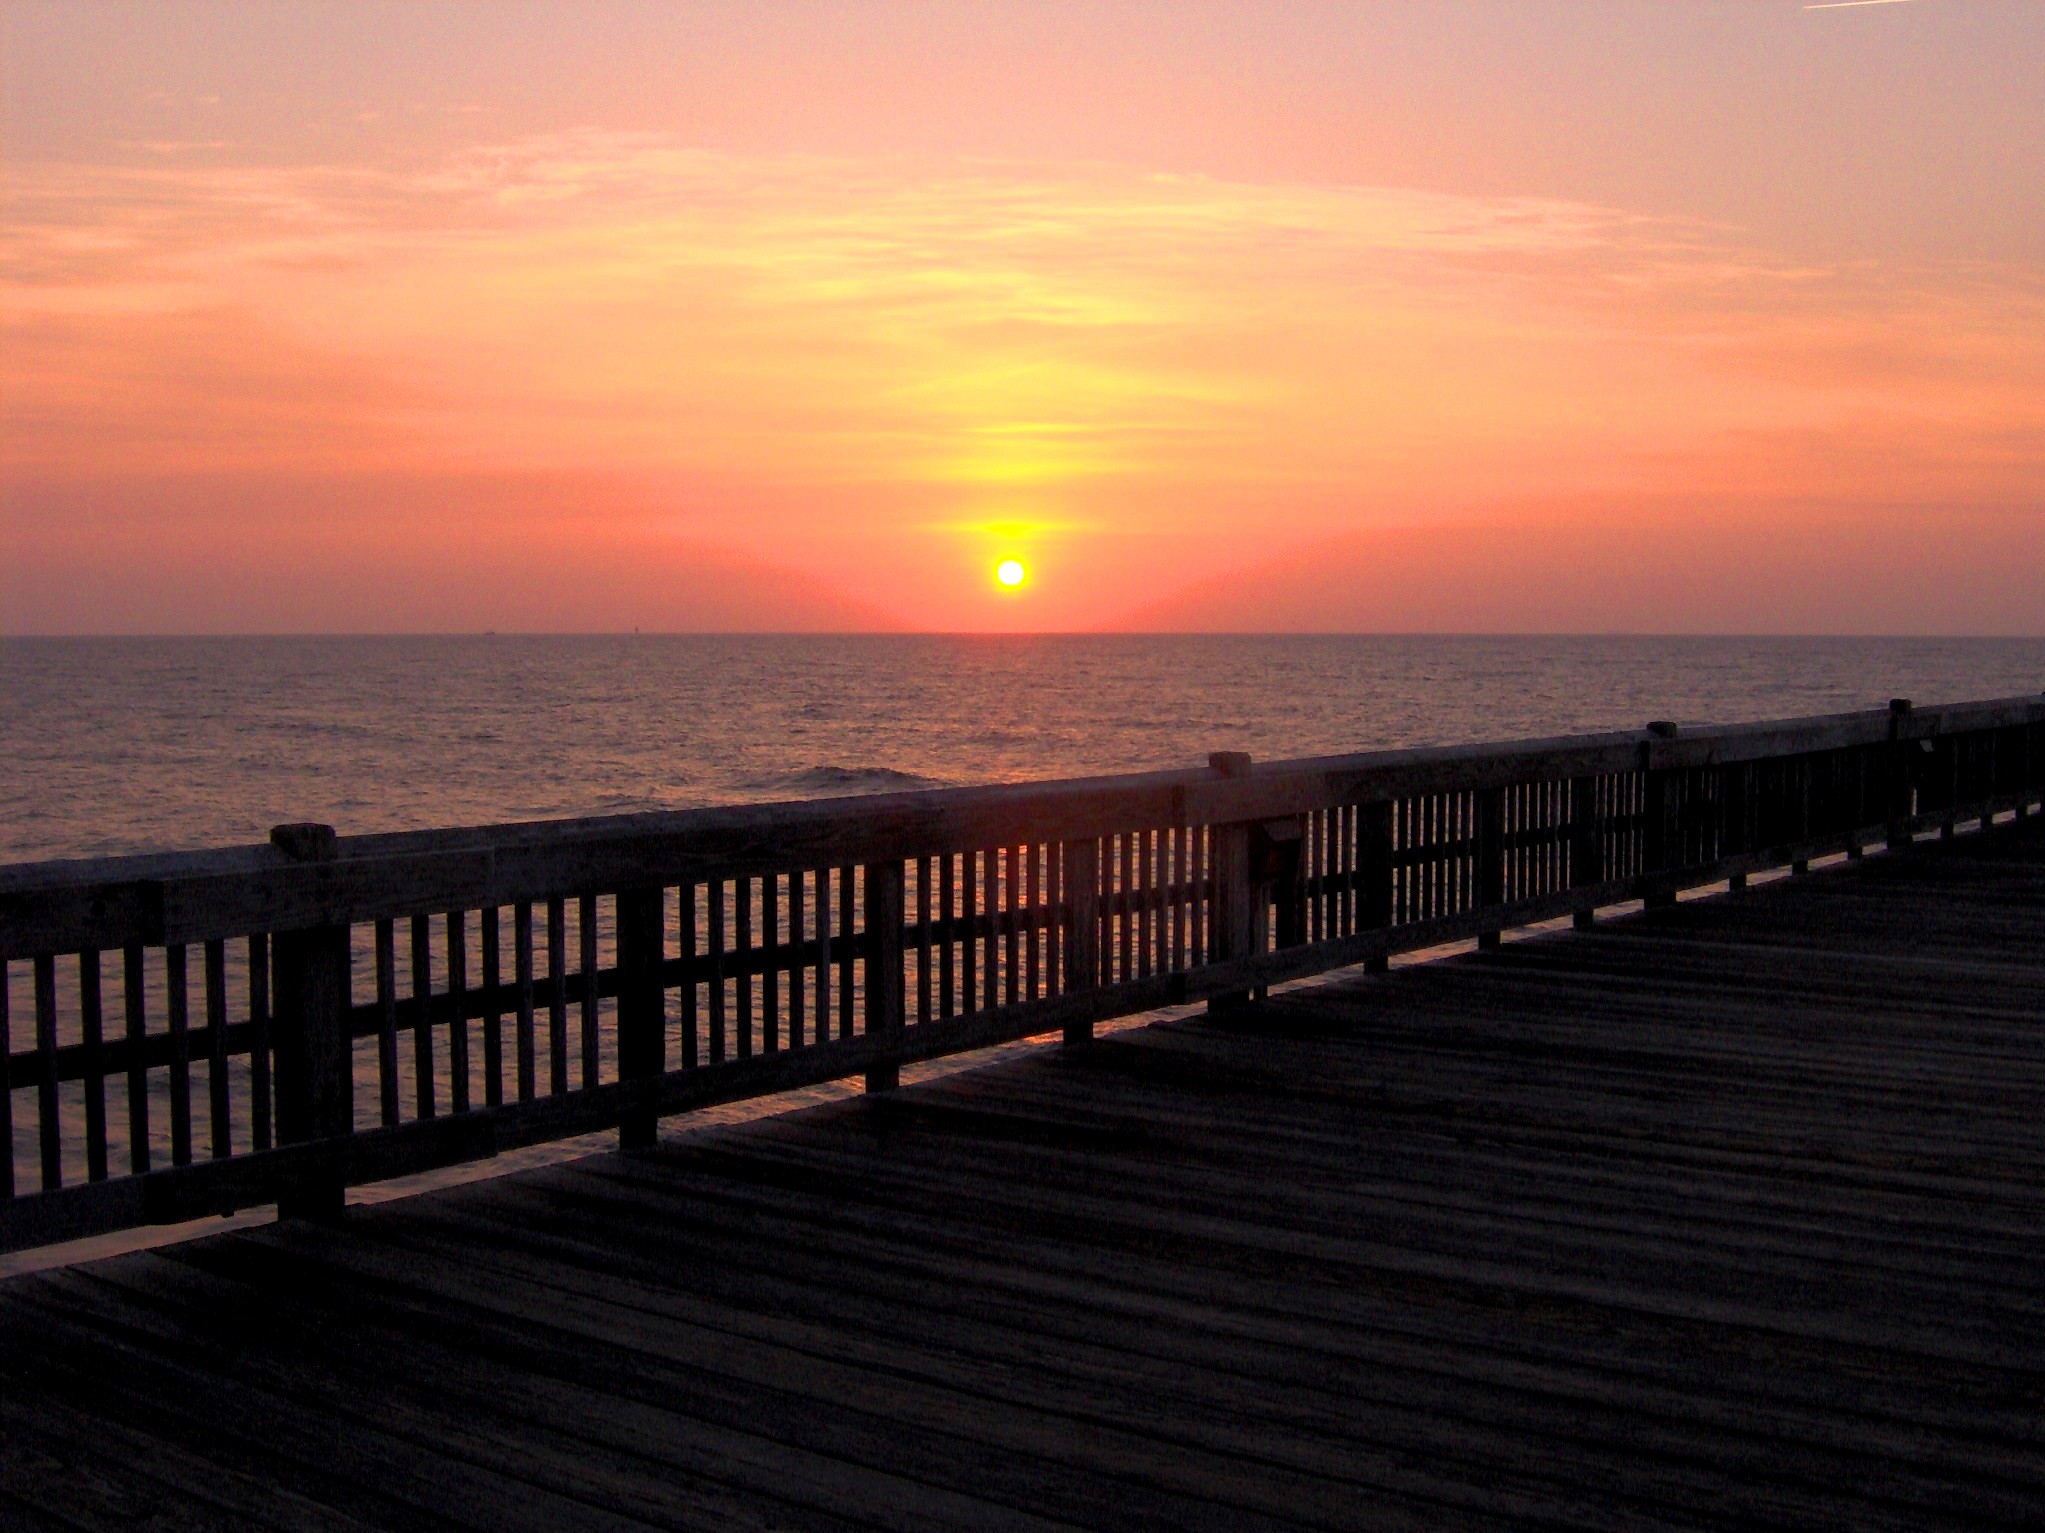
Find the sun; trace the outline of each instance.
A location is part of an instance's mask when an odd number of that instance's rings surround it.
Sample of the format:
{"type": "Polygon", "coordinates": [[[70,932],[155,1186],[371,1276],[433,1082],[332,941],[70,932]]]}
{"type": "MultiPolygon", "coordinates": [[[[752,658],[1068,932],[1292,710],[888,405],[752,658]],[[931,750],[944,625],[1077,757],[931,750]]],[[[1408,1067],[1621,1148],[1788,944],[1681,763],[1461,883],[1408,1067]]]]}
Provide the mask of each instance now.
{"type": "Polygon", "coordinates": [[[1026,582],[1028,571],[1019,559],[1009,558],[998,563],[995,569],[995,577],[998,583],[1005,588],[1013,589],[1021,587],[1026,582]]]}

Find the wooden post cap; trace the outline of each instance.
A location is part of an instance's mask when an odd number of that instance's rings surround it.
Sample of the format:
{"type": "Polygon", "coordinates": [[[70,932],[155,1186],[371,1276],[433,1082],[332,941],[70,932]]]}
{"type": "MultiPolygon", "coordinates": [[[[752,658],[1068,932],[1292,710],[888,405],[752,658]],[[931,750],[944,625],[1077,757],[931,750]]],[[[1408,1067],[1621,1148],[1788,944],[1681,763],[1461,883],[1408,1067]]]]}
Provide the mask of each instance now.
{"type": "Polygon", "coordinates": [[[1219,751],[1210,753],[1209,766],[1226,778],[1242,778],[1250,775],[1252,758],[1249,753],[1233,751],[1219,751]]]}
{"type": "Polygon", "coordinates": [[[1888,707],[1890,714],[1899,716],[1910,713],[1913,708],[1913,701],[1907,698],[1893,698],[1889,700],[1888,707]]]}
{"type": "Polygon", "coordinates": [[[293,822],[273,827],[270,833],[270,843],[292,860],[300,862],[323,862],[336,860],[338,856],[338,837],[333,826],[317,822],[293,822]]]}
{"type": "Polygon", "coordinates": [[[1669,720],[1653,720],[1647,724],[1646,729],[1649,734],[1657,738],[1666,739],[1678,738],[1679,730],[1677,723],[1669,720]]]}

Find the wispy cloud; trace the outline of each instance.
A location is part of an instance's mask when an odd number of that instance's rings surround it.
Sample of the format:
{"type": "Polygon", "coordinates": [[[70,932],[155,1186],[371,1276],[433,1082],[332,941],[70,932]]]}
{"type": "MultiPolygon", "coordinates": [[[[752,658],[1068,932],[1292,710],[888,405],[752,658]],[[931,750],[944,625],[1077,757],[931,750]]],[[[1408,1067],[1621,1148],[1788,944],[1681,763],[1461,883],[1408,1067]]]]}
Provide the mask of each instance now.
{"type": "MultiPolygon", "coordinates": [[[[1561,494],[1673,485],[1698,493],[2007,495],[2045,474],[2045,291],[2032,275],[1989,266],[1900,269],[1781,261],[1723,227],[1573,202],[1154,174],[1111,165],[712,154],[659,135],[577,132],[477,147],[424,167],[263,166],[171,157],[96,167],[10,165],[0,259],[0,451],[15,478],[88,475],[535,474],[636,485],[617,507],[749,507],[719,524],[757,554],[784,551],[890,591],[938,581],[996,527],[1031,529],[1047,568],[1093,541],[1142,536],[1166,563],[1224,549],[1249,526],[1302,537],[1385,511],[1482,503],[1538,483],[1561,494]]],[[[1045,586],[1113,585],[1112,560],[1045,586]]],[[[601,514],[579,489],[561,514],[601,514]]]]}

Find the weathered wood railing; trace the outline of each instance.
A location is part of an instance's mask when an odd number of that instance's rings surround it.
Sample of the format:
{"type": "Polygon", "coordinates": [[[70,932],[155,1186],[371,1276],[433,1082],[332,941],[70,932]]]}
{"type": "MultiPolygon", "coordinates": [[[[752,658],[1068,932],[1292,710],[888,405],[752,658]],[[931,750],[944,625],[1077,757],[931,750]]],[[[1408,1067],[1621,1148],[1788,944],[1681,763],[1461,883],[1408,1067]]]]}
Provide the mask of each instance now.
{"type": "Polygon", "coordinates": [[[870,798],[345,838],[322,826],[280,826],[269,846],[0,869],[0,1250],[277,1201],[288,1214],[332,1211],[347,1187],[615,1125],[627,1146],[649,1144],[660,1115],[860,1074],[874,1090],[895,1085],[900,1065],[1047,1031],[1084,1041],[1098,1020],[1198,998],[1227,1001],[1269,983],[1533,923],[1730,879],[2033,807],[2045,793],[2045,698],[1765,722],[1263,763],[1218,754],[1209,769],[870,798]]]}

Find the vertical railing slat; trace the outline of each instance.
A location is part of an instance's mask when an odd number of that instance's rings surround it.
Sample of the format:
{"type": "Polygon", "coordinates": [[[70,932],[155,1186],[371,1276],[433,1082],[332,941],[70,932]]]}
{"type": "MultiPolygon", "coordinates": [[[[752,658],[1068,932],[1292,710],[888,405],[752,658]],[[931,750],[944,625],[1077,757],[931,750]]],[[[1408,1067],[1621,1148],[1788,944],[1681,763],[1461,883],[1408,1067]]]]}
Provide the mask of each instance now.
{"type": "Polygon", "coordinates": [[[500,1106],[503,1100],[503,1076],[501,928],[501,908],[490,904],[478,911],[482,998],[484,1101],[486,1106],[500,1106]]]}
{"type": "Polygon", "coordinates": [[[431,919],[423,914],[412,917],[410,954],[414,1011],[414,1059],[416,1114],[422,1121],[437,1116],[436,1066],[433,1032],[433,1000],[431,958],[431,919]]]}
{"type": "Polygon", "coordinates": [[[530,1102],[537,1096],[535,1027],[536,989],[534,954],[533,906],[530,901],[519,901],[513,909],[517,1096],[520,1102],[530,1102]]]}
{"type": "Polygon", "coordinates": [[[225,1158],[232,1154],[231,1115],[228,1069],[225,943],[221,938],[206,941],[203,947],[204,993],[208,1033],[209,1148],[212,1158],[225,1158]]]}
{"type": "Polygon", "coordinates": [[[732,913],[736,930],[732,944],[732,976],[738,1007],[732,1028],[740,1059],[753,1059],[753,879],[732,879],[732,913]]]}
{"type": "Polygon", "coordinates": [[[804,978],[807,961],[804,956],[806,921],[803,871],[797,870],[789,875],[789,949],[788,972],[788,1048],[795,1049],[803,1046],[806,1009],[804,978]]]}
{"type": "Polygon", "coordinates": [[[831,877],[828,869],[820,867],[814,871],[816,950],[813,1041],[818,1044],[826,1043],[831,1037],[832,966],[833,962],[832,938],[833,914],[831,896],[831,877]]]}
{"type": "Polygon", "coordinates": [[[380,1119],[385,1126],[395,1125],[399,1120],[399,1095],[396,1015],[395,930],[393,919],[379,919],[374,926],[374,960],[378,1022],[378,1066],[380,1119]]]}
{"type": "Polygon", "coordinates": [[[12,1090],[11,985],[7,960],[0,958],[0,1201],[11,1200],[16,1196],[17,1187],[14,1154],[14,1136],[12,1090]]]}
{"type": "Polygon", "coordinates": [[[470,1028],[467,1013],[467,945],[465,912],[456,909],[445,916],[447,987],[449,1022],[450,1111],[457,1115],[470,1109],[470,1028]]]}
{"type": "Polygon", "coordinates": [[[925,1025],[933,1020],[932,932],[933,914],[933,894],[932,883],[935,872],[935,859],[925,857],[918,862],[917,881],[917,1020],[925,1025]]]}
{"type": "MultiPolygon", "coordinates": [[[[1101,915],[1100,896],[1100,840],[1091,837],[1064,842],[1062,849],[1063,877],[1068,908],[1060,916],[1065,929],[1063,943],[1065,958],[1063,989],[1070,996],[1092,991],[1099,983],[1101,915]]],[[[1093,1032],[1092,1018],[1088,1016],[1068,1020],[1062,1033],[1067,1045],[1089,1042],[1093,1032]]]]}
{"type": "Polygon", "coordinates": [[[771,873],[762,878],[762,1010],[762,1052],[776,1053],[781,1047],[781,1008],[779,978],[780,954],[780,875],[771,873]]]}
{"type": "Polygon", "coordinates": [[[562,1094],[568,1090],[566,929],[566,897],[556,896],[547,901],[549,998],[549,1085],[551,1094],[562,1094]]]}
{"type": "MultiPolygon", "coordinates": [[[[100,951],[91,948],[78,954],[81,1037],[85,1059],[82,1081],[88,1180],[96,1182],[108,1179],[108,1157],[100,951]]],[[[4,975],[0,975],[0,985],[4,985],[4,975]]],[[[11,1139],[8,1146],[11,1159],[11,1139]]]]}
{"type": "Polygon", "coordinates": [[[32,959],[35,1049],[37,1053],[37,1096],[41,1184],[44,1190],[54,1190],[62,1185],[61,1146],[56,1055],[57,1043],[57,1013],[54,954],[39,954],[32,959]]]}
{"type": "Polygon", "coordinates": [[[838,1037],[851,1037],[854,1023],[855,967],[856,954],[854,944],[857,893],[855,868],[848,865],[839,869],[838,910],[839,929],[838,986],[838,1037]]]}
{"type": "MultiPolygon", "coordinates": [[[[678,908],[678,946],[684,969],[679,1001],[682,1067],[690,1071],[699,1067],[699,1031],[701,1020],[699,1001],[697,904],[700,886],[685,884],[679,889],[678,908]]],[[[795,882],[799,889],[799,875],[795,882]]]]}
{"type": "Polygon", "coordinates": [[[1020,946],[1017,853],[1016,846],[1008,845],[1001,848],[1001,919],[1003,950],[1003,997],[1005,1004],[1014,1005],[1020,998],[1020,946]]]}
{"type": "Polygon", "coordinates": [[[903,971],[904,865],[898,858],[864,868],[864,1030],[867,1038],[881,1051],[870,1064],[865,1078],[868,1092],[892,1091],[899,1085],[904,992],[903,971]]]}
{"type": "Polygon", "coordinates": [[[709,966],[708,1000],[709,1006],[708,1052],[711,1063],[723,1062],[727,1055],[727,970],[726,959],[727,929],[725,883],[719,878],[707,885],[706,936],[709,966]]]}
{"type": "Polygon", "coordinates": [[[142,1174],[151,1169],[150,1112],[147,1069],[143,1052],[146,1039],[146,994],[145,949],[137,943],[123,948],[123,977],[125,1036],[129,1051],[126,1100],[129,1129],[131,1173],[142,1174]]]}
{"type": "MultiPolygon", "coordinates": [[[[618,1078],[621,1083],[656,1083],[663,1074],[666,1030],[665,989],[662,973],[665,927],[664,890],[657,887],[622,891],[615,896],[616,971],[617,975],[616,1036],[618,1078]]],[[[646,1149],[656,1142],[658,1113],[656,1107],[633,1107],[620,1119],[619,1142],[621,1149],[646,1149]]]]}
{"type": "Polygon", "coordinates": [[[172,1050],[169,1071],[169,1108],[172,1164],[177,1167],[191,1164],[189,1013],[187,951],[183,945],[174,944],[165,948],[166,992],[166,1015],[172,1050]]]}
{"type": "Polygon", "coordinates": [[[586,893],[578,899],[578,927],[579,969],[583,986],[580,1009],[581,1087],[589,1089],[601,1084],[600,1013],[598,902],[596,896],[586,893]]]}

